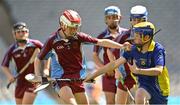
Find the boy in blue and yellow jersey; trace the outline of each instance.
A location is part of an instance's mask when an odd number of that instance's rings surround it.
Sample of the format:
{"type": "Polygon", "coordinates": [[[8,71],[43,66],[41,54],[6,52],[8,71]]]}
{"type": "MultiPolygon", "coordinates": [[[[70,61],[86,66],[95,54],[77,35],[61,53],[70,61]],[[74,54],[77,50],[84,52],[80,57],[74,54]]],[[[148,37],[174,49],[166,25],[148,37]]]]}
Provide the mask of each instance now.
{"type": "Polygon", "coordinates": [[[155,31],[155,28],[153,24],[149,22],[142,22],[133,26],[133,31],[132,35],[134,36],[133,39],[133,45],[129,51],[124,52],[123,56],[116,60],[111,62],[93,74],[88,76],[85,81],[88,81],[98,76],[99,75],[114,69],[118,67],[118,66],[127,62],[132,73],[136,75],[138,79],[138,88],[136,92],[135,99],[136,104],[144,104],[147,100],[151,104],[167,104],[170,91],[170,86],[168,73],[167,69],[165,65],[165,50],[163,46],[159,43],[154,41],[153,39],[155,31]]]}

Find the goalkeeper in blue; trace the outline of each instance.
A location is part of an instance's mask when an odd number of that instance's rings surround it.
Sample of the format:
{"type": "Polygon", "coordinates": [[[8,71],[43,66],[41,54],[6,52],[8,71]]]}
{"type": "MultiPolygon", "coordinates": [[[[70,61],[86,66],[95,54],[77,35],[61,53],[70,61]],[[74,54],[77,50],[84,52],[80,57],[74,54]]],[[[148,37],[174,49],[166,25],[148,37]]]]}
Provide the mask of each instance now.
{"type": "Polygon", "coordinates": [[[123,56],[118,59],[114,61],[112,61],[106,65],[100,68],[94,74],[88,75],[88,76],[85,81],[86,82],[102,74],[112,70],[127,62],[131,71],[138,79],[138,88],[135,94],[135,103],[138,104],[146,104],[147,101],[150,104],[167,104],[168,102],[168,98],[170,91],[170,84],[168,72],[167,68],[165,64],[166,63],[165,58],[165,50],[163,46],[159,43],[154,41],[155,30],[155,26],[152,23],[148,22],[142,22],[133,26],[132,33],[131,37],[133,38],[133,45],[127,44],[127,48],[126,46],[127,51],[124,52],[123,56]]]}

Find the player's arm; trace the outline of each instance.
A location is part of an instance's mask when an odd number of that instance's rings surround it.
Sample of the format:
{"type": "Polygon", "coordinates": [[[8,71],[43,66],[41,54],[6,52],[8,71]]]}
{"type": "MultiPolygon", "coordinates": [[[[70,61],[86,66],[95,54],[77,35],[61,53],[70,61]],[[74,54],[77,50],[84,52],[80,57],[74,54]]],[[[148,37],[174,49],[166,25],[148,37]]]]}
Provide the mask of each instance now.
{"type": "Polygon", "coordinates": [[[89,81],[89,80],[93,79],[102,74],[112,71],[118,67],[120,65],[125,63],[126,61],[126,59],[122,57],[120,57],[120,58],[116,60],[111,62],[100,68],[94,73],[90,75],[89,74],[85,80],[85,82],[89,81]]]}
{"type": "Polygon", "coordinates": [[[97,52],[93,52],[93,59],[95,63],[98,67],[103,67],[104,66],[103,62],[100,58],[98,53],[97,52]]]}
{"type": "Polygon", "coordinates": [[[100,67],[104,66],[104,64],[102,60],[100,59],[99,54],[102,50],[102,47],[100,46],[96,46],[95,44],[93,51],[93,59],[95,63],[98,67],[100,67]]]}
{"type": "Polygon", "coordinates": [[[52,48],[51,47],[51,40],[47,40],[45,44],[43,46],[40,52],[36,58],[34,62],[35,71],[35,75],[37,76],[41,76],[43,72],[41,70],[49,69],[50,67],[50,58],[45,59],[47,54],[49,53],[47,52],[50,52],[52,48]],[[43,64],[44,64],[43,68],[41,68],[43,64]]]}
{"type": "Polygon", "coordinates": [[[138,68],[136,65],[135,61],[133,61],[133,65],[128,64],[129,66],[131,71],[136,74],[139,74],[151,76],[156,76],[161,74],[163,70],[165,63],[165,50],[161,49],[157,49],[157,51],[155,51],[156,53],[155,52],[153,57],[154,61],[154,62],[156,66],[154,67],[143,69],[145,68],[138,68]]]}
{"type": "Polygon", "coordinates": [[[43,73],[48,76],[50,75],[45,74],[45,71],[50,71],[50,67],[51,59],[50,58],[46,60],[44,60],[44,68],[43,73]]]}
{"type": "MultiPolygon", "coordinates": [[[[45,59],[42,60],[38,59],[38,57],[35,58],[34,67],[35,67],[35,74],[40,75],[42,74],[40,70],[43,69],[43,73],[45,73],[45,71],[49,71],[50,68],[50,58],[49,57],[45,59]],[[43,67],[42,66],[43,66],[43,67]],[[42,68],[41,67],[42,67],[42,68]]],[[[36,45],[37,45],[37,48],[42,49],[43,46],[43,43],[40,42],[40,41],[36,40],[36,45]]],[[[39,50],[38,55],[40,53],[40,50],[39,50]]],[[[47,75],[45,74],[45,75],[47,75]]]]}
{"type": "MultiPolygon", "coordinates": [[[[109,49],[107,49],[107,53],[109,61],[111,62],[116,60],[115,56],[114,55],[109,49]]],[[[107,72],[107,75],[110,76],[114,76],[114,71],[111,71],[107,72]]],[[[116,67],[115,72],[117,69],[116,67]]]]}
{"type": "Polygon", "coordinates": [[[10,69],[9,68],[5,66],[1,66],[3,72],[6,76],[7,77],[9,82],[13,82],[15,80],[14,77],[10,71],[10,69]]]}
{"type": "Polygon", "coordinates": [[[151,68],[144,69],[142,68],[138,68],[135,63],[135,61],[133,61],[133,65],[130,65],[128,62],[129,67],[132,73],[133,71],[134,74],[138,74],[150,76],[156,76],[161,74],[163,70],[163,66],[158,66],[151,68]]]}
{"type": "Polygon", "coordinates": [[[120,49],[124,47],[125,46],[114,41],[107,39],[102,39],[94,38],[87,34],[83,33],[81,33],[78,37],[80,38],[78,39],[84,43],[85,42],[93,43],[99,46],[105,47],[114,48],[120,49]]]}
{"type": "Polygon", "coordinates": [[[35,75],[40,76],[41,76],[41,71],[39,71],[43,68],[41,68],[42,64],[40,59],[37,57],[36,57],[34,61],[35,74],[35,75]]]}
{"type": "Polygon", "coordinates": [[[163,70],[163,66],[157,66],[153,68],[144,69],[140,69],[139,72],[138,70],[139,74],[151,76],[156,76],[161,74],[163,70]]]}
{"type": "Polygon", "coordinates": [[[120,49],[124,47],[123,45],[108,39],[98,39],[97,45],[105,47],[114,48],[120,49]]]}
{"type": "Polygon", "coordinates": [[[50,69],[51,71],[50,66],[52,66],[51,64],[53,59],[54,60],[57,62],[55,57],[54,59],[54,57],[55,55],[53,51],[50,51],[45,57],[45,59],[44,57],[45,63],[43,72],[45,75],[46,76],[50,76],[50,71],[51,73],[50,69]]]}
{"type": "Polygon", "coordinates": [[[11,62],[12,58],[10,51],[11,52],[10,48],[6,53],[2,61],[2,64],[1,65],[2,71],[6,76],[7,77],[9,82],[13,82],[15,80],[13,74],[12,74],[10,69],[9,68],[10,60],[11,62]]]}
{"type": "Polygon", "coordinates": [[[52,60],[50,57],[47,61],[46,59],[44,65],[45,63],[43,72],[45,76],[50,76],[50,71],[51,73],[50,69],[51,71],[50,67],[52,60]]]}
{"type": "Polygon", "coordinates": [[[50,67],[50,58],[46,60],[41,60],[38,58],[37,57],[34,63],[35,70],[35,74],[38,76],[42,75],[42,74],[41,70],[45,71],[49,71],[50,67]],[[43,65],[43,68],[40,67],[43,65]]]}
{"type": "MultiPolygon", "coordinates": [[[[102,59],[100,59],[99,55],[103,48],[103,47],[95,45],[94,44],[93,55],[93,59],[98,68],[101,67],[105,66],[104,65],[104,63],[102,59]]],[[[101,34],[96,38],[103,39],[103,36],[101,34]]]]}
{"type": "MultiPolygon", "coordinates": [[[[111,62],[116,60],[115,56],[113,54],[110,50],[111,49],[107,49],[107,54],[110,61],[111,62]]],[[[117,67],[115,70],[115,78],[117,79],[122,78],[122,75],[119,71],[117,67]]]]}

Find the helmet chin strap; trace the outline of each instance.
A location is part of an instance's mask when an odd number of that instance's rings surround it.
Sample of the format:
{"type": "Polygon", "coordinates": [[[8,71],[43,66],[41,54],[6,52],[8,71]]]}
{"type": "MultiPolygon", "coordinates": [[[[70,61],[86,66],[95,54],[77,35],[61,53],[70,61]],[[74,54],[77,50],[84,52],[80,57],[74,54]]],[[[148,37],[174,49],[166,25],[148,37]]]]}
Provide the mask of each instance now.
{"type": "Polygon", "coordinates": [[[27,39],[17,39],[15,40],[19,43],[25,43],[26,44],[27,43],[27,39]]]}
{"type": "Polygon", "coordinates": [[[68,36],[67,35],[65,32],[65,29],[62,29],[62,31],[66,39],[67,39],[68,36]]]}
{"type": "MultiPolygon", "coordinates": [[[[150,40],[142,44],[135,44],[136,47],[140,49],[141,52],[143,46],[149,42],[151,42],[153,38],[150,39],[150,40]]],[[[143,42],[144,42],[143,38],[142,41],[143,42]]]]}
{"type": "Polygon", "coordinates": [[[136,47],[140,49],[141,52],[142,50],[143,45],[141,44],[135,44],[136,47]]]}

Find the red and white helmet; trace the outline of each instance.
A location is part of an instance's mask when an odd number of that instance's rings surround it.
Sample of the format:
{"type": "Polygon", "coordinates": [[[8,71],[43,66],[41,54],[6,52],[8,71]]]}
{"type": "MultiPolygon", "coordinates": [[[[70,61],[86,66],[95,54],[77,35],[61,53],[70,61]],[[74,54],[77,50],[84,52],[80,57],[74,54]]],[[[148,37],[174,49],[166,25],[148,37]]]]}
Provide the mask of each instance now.
{"type": "Polygon", "coordinates": [[[72,10],[66,10],[62,13],[64,14],[60,16],[59,21],[61,22],[65,25],[69,27],[80,27],[81,25],[81,17],[80,16],[76,11],[72,10]]]}

